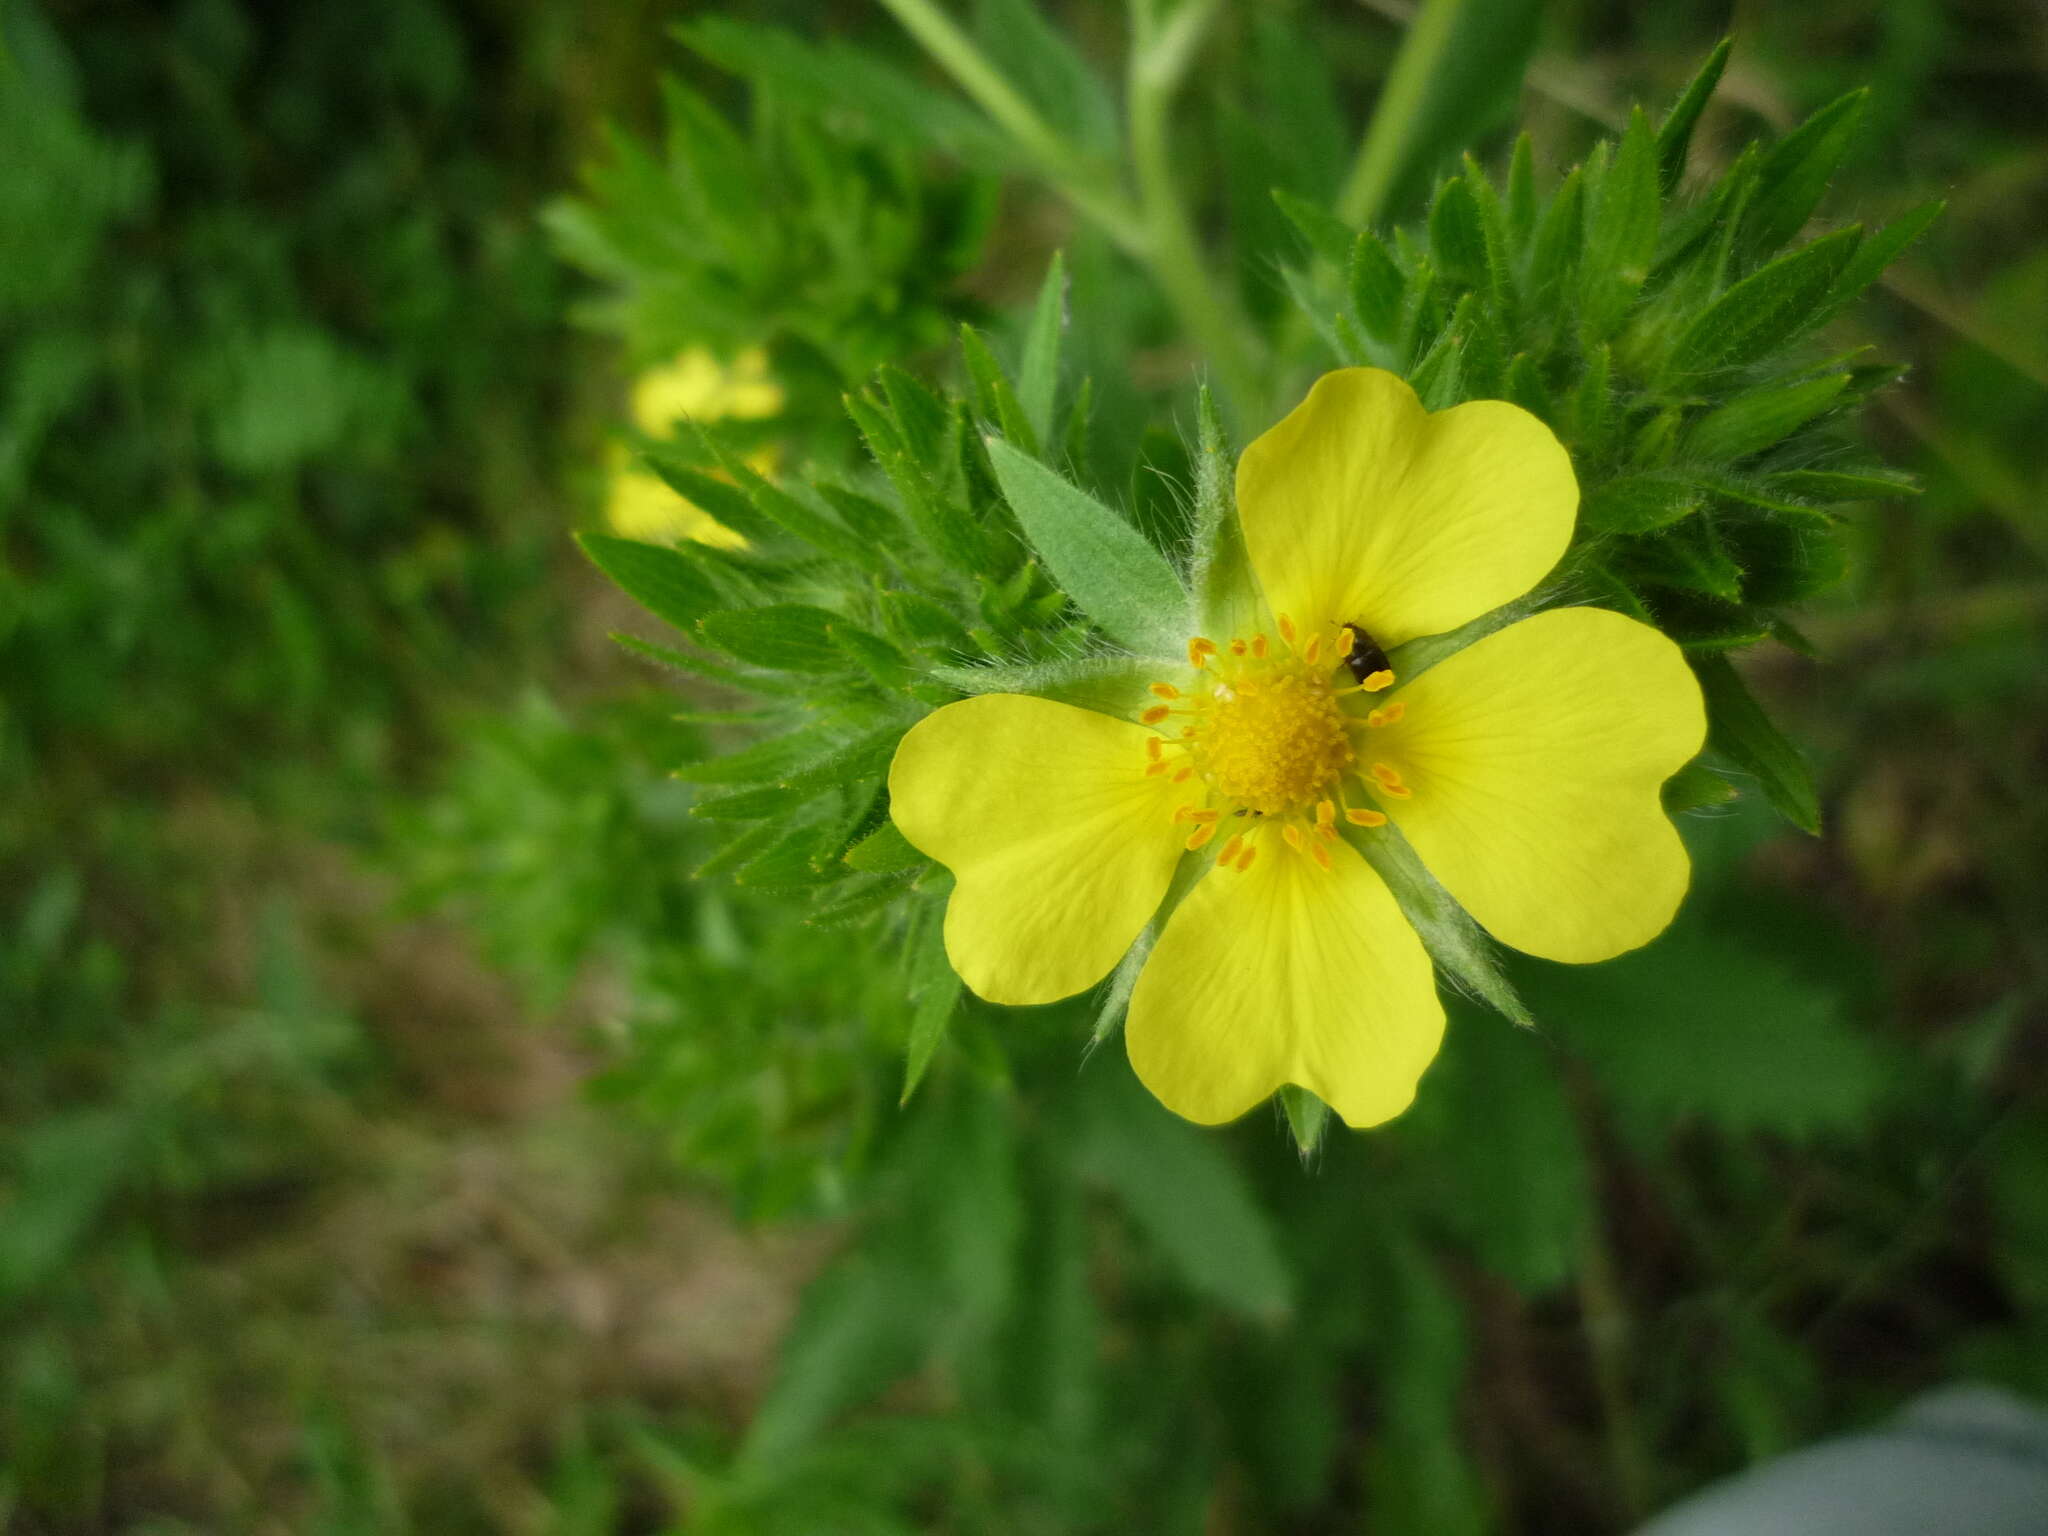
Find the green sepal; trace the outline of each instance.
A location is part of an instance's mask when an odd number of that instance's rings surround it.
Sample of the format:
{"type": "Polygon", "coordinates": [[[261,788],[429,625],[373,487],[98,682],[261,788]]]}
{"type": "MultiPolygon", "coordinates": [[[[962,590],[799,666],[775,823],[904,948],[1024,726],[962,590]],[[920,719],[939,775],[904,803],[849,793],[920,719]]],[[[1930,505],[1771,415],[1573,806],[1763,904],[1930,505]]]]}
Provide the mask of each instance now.
{"type": "Polygon", "coordinates": [[[1346,277],[1354,316],[1367,335],[1382,343],[1391,343],[1398,337],[1408,281],[1382,241],[1369,231],[1358,234],[1350,252],[1346,277]]]}
{"type": "Polygon", "coordinates": [[[1278,1099],[1300,1155],[1305,1163],[1316,1154],[1329,1127],[1331,1112],[1327,1104],[1308,1089],[1290,1083],[1281,1086],[1278,1099]]]}
{"type": "Polygon", "coordinates": [[[1666,814],[1674,817],[1695,811],[1727,804],[1739,797],[1739,788],[1719,772],[1696,760],[1683,767],[1664,784],[1660,793],[1662,805],[1666,814]]]}
{"type": "Polygon", "coordinates": [[[928,862],[925,856],[907,841],[893,821],[886,821],[844,853],[843,862],[852,869],[870,873],[889,873],[920,868],[928,862]]]}
{"type": "Polygon", "coordinates": [[[1792,824],[1817,837],[1821,829],[1821,809],[1810,769],[1799,749],[1778,730],[1724,654],[1695,655],[1691,660],[1702,686],[1708,709],[1710,745],[1736,765],[1756,775],[1771,805],[1792,824]]]}
{"type": "Polygon", "coordinates": [[[689,632],[704,614],[718,607],[721,600],[717,589],[696,563],[673,548],[594,532],[577,533],[576,543],[600,570],[646,610],[677,629],[689,632]]]}
{"type": "Polygon", "coordinates": [[[1346,830],[1346,836],[1386,883],[1436,966],[1461,990],[1490,1006],[1517,1025],[1530,1026],[1535,1022],[1501,969],[1489,938],[1429,872],[1394,824],[1363,831],[1346,830]]]}

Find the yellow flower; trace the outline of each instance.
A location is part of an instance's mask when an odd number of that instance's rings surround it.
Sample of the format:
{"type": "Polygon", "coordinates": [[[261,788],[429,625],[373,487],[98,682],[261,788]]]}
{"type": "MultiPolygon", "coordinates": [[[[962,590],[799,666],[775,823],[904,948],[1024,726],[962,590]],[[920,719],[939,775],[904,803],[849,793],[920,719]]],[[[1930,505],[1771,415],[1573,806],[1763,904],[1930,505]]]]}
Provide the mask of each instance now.
{"type": "Polygon", "coordinates": [[[1153,919],[1184,858],[1206,866],[1159,933],[1131,997],[1125,1038],[1137,1074],[1171,1110],[1203,1124],[1231,1120],[1290,1082],[1313,1091],[1355,1127],[1400,1114],[1440,1044],[1444,1021],[1428,956],[1381,878],[1353,844],[1394,825],[1453,897],[1499,941],[1554,961],[1599,961],[1645,943],[1670,922],[1688,883],[1688,857],[1660,802],[1660,785],[1703,745],[1701,693],[1678,648],[1657,630],[1612,612],[1577,607],[1543,612],[1490,634],[1411,677],[1397,676],[1384,654],[1408,640],[1451,631],[1532,589],[1566,551],[1578,490],[1567,453],[1537,419],[1507,402],[1479,401],[1430,415],[1398,376],[1355,368],[1321,378],[1302,405],[1244,451],[1236,472],[1239,525],[1255,584],[1232,605],[1243,631],[1195,637],[1134,720],[1022,695],[985,695],[942,707],[906,734],[891,769],[892,816],[908,840],[956,876],[944,930],[952,964],[979,995],[1006,1005],[1051,1003],[1101,981],[1153,919]]]}
{"type": "MultiPolygon", "coordinates": [[[[631,401],[634,424],[648,437],[667,438],[684,420],[763,419],[777,415],[785,405],[785,393],[769,372],[769,360],[764,348],[745,349],[727,366],[706,348],[692,347],[665,366],[648,371],[635,381],[631,401]]],[[[608,524],[621,536],[649,540],[689,539],[722,547],[740,547],[746,540],[637,464],[624,444],[613,444],[609,457],[608,524]]],[[[760,474],[772,473],[779,457],[772,445],[755,450],[746,461],[760,474]]]]}

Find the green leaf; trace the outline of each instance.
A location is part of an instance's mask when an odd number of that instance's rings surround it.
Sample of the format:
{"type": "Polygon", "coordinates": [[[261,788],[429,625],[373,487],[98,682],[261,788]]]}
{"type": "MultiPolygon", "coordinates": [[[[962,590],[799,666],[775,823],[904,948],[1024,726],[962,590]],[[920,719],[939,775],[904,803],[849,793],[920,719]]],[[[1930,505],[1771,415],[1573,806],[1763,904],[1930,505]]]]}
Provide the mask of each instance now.
{"type": "Polygon", "coordinates": [[[1796,827],[1817,836],[1821,829],[1821,812],[1810,770],[1797,748],[1776,728],[1724,654],[1693,656],[1693,664],[1705,694],[1710,724],[1709,744],[1736,765],[1756,775],[1773,807],[1796,827]]]}
{"type": "Polygon", "coordinates": [[[1684,451],[1689,458],[1725,464],[1773,446],[1831,407],[1848,382],[1847,374],[1833,374],[1795,384],[1740,394],[1703,418],[1687,435],[1684,451]]]}
{"type": "Polygon", "coordinates": [[[1722,75],[1732,50],[1732,39],[1724,38],[1713,50],[1682,93],[1658,130],[1655,144],[1661,190],[1668,195],[1678,184],[1684,172],[1693,135],[1703,111],[1722,75]]]}
{"type": "Polygon", "coordinates": [[[1020,365],[1019,401],[1038,444],[1050,443],[1059,374],[1061,340],[1067,297],[1063,254],[1055,251],[1038,294],[1020,365]]]}
{"type": "Polygon", "coordinates": [[[1625,1129],[1647,1145],[1661,1145],[1688,1120],[1703,1118],[1730,1132],[1766,1131],[1793,1136],[1849,1130],[1867,1122],[1886,1090],[1893,1069],[1876,1047],[1849,1024],[1839,989],[1736,927],[1687,918],[1650,945],[1594,968],[1531,964],[1523,980],[1551,1026],[1586,1059],[1607,1089],[1625,1129]]]}
{"type": "Polygon", "coordinates": [[[841,655],[832,638],[833,627],[845,622],[839,615],[809,605],[777,604],[708,614],[697,623],[698,633],[710,644],[746,663],[776,670],[805,673],[837,669],[841,655]]]}
{"type": "Polygon", "coordinates": [[[1559,1076],[1556,1046],[1530,1031],[1511,1029],[1468,1008],[1454,1006],[1441,1055],[1422,1080],[1415,1105],[1396,1127],[1404,1149],[1414,1149],[1426,1212],[1485,1266],[1530,1294],[1557,1285],[1572,1273],[1593,1207],[1586,1154],[1559,1076]]]}
{"type": "Polygon", "coordinates": [[[1077,1171],[1114,1192],[1137,1225],[1192,1290],[1248,1317],[1277,1323],[1292,1308],[1293,1283],[1269,1219],[1237,1164],[1213,1138],[1172,1115],[1141,1090],[1121,1061],[1101,1058],[1084,1080],[1080,1124],[1073,1151],[1077,1171]]]}
{"type": "Polygon", "coordinates": [[[1680,474],[1655,472],[1636,475],[1626,475],[1597,486],[1586,498],[1580,515],[1587,527],[1610,533],[1643,534],[1672,524],[1698,512],[1706,504],[1707,494],[1693,479],[1680,474]]]}
{"type": "MultiPolygon", "coordinates": [[[[878,575],[891,576],[895,568],[888,545],[860,537],[837,519],[810,506],[782,487],[775,485],[713,437],[706,435],[704,441],[715,453],[721,466],[756,512],[787,533],[827,555],[878,575]]],[[[708,510],[725,522],[718,508],[699,502],[708,510]]]]}
{"type": "Polygon", "coordinates": [[[1104,632],[1141,655],[1176,656],[1189,631],[1188,596],[1170,565],[1138,531],[1112,511],[1009,443],[992,438],[986,446],[1006,500],[1055,581],[1104,632]]]}
{"type": "Polygon", "coordinates": [[[1449,178],[1441,185],[1427,217],[1432,261],[1448,280],[1469,288],[1490,288],[1485,232],[1482,226],[1480,207],[1465,176],[1449,178]]]}
{"type": "Polygon", "coordinates": [[[1358,235],[1351,249],[1348,270],[1348,287],[1354,314],[1368,335],[1383,343],[1391,343],[1399,333],[1407,280],[1379,238],[1368,231],[1358,235]]]}
{"type": "Polygon", "coordinates": [[[893,821],[887,821],[847,851],[842,860],[851,868],[868,873],[885,873],[916,868],[928,862],[925,856],[906,840],[893,821]]]}
{"type": "Polygon", "coordinates": [[[1531,248],[1526,284],[1527,303],[1536,310],[1565,290],[1578,266],[1583,236],[1582,226],[1584,175],[1583,167],[1575,167],[1563,180],[1536,226],[1531,248]]]}
{"type": "Polygon", "coordinates": [[[1945,202],[1937,200],[1919,206],[1901,215],[1867,237],[1845,265],[1830,291],[1822,315],[1823,320],[1836,314],[1857,298],[1889,268],[1931,225],[1945,211],[1945,202]]]}
{"type": "Polygon", "coordinates": [[[697,465],[666,449],[651,449],[642,455],[644,461],[674,492],[753,544],[772,542],[780,532],[776,525],[760,514],[744,492],[732,484],[712,477],[697,465]]]}
{"type": "Polygon", "coordinates": [[[1647,278],[1655,251],[1661,208],[1654,138],[1642,109],[1636,107],[1610,164],[1599,150],[1587,166],[1584,252],[1580,267],[1580,333],[1588,343],[1605,340],[1616,332],[1647,278]]]}
{"type": "Polygon", "coordinates": [[[1505,220],[1509,242],[1518,260],[1525,256],[1535,229],[1537,204],[1533,164],[1533,145],[1529,134],[1525,131],[1518,134],[1513,147],[1507,179],[1505,202],[1505,220]]]}
{"type": "Polygon", "coordinates": [[[757,785],[779,783],[790,773],[830,751],[841,738],[837,729],[828,725],[818,725],[762,740],[740,750],[676,767],[671,771],[674,778],[689,783],[757,785]]]}
{"type": "Polygon", "coordinates": [[[1760,166],[1757,183],[1743,220],[1742,239],[1752,252],[1774,251],[1797,236],[1813,213],[1860,131],[1869,91],[1860,87],[1822,108],[1772,148],[1760,166]]]}
{"type": "Polygon", "coordinates": [[[975,407],[978,414],[1012,440],[1020,443],[1035,456],[1038,451],[1039,436],[1028,420],[1004,370],[985,340],[972,326],[963,322],[960,331],[961,347],[975,395],[975,407]]]}
{"type": "Polygon", "coordinates": [[[1763,478],[1763,484],[1786,495],[1820,502],[1889,501],[1920,494],[1920,486],[1911,476],[1900,472],[1884,471],[1855,473],[1819,470],[1777,471],[1763,478]]]}
{"type": "Polygon", "coordinates": [[[716,589],[694,562],[674,549],[588,531],[575,536],[579,545],[596,566],[645,609],[678,629],[690,631],[704,614],[719,606],[720,598],[716,589]]]}
{"type": "Polygon", "coordinates": [[[1344,267],[1352,249],[1355,234],[1352,228],[1322,205],[1303,198],[1283,188],[1275,187],[1271,193],[1274,202],[1301,234],[1309,247],[1316,255],[1340,268],[1344,267]]]}
{"type": "Polygon", "coordinates": [[[1730,288],[1689,326],[1673,349],[1668,369],[1678,376],[1743,366],[1761,359],[1816,324],[1827,296],[1862,238],[1860,227],[1850,226],[1775,261],[1730,288]]]}
{"type": "Polygon", "coordinates": [[[909,1103],[946,1034],[947,1027],[960,1002],[963,988],[944,951],[941,926],[935,922],[928,927],[927,947],[936,952],[921,956],[915,964],[920,977],[906,1048],[905,1074],[898,1107],[909,1103]]]}

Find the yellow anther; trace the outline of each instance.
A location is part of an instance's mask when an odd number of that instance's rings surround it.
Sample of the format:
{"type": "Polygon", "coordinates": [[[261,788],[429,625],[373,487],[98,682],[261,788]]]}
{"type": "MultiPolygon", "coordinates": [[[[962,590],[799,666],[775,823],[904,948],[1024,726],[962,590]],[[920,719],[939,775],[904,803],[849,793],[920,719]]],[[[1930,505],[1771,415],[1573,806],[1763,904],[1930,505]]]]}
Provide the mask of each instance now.
{"type": "Polygon", "coordinates": [[[1177,784],[1185,782],[1193,776],[1192,766],[1182,768],[1172,776],[1172,782],[1177,784]]]}
{"type": "Polygon", "coordinates": [[[1148,686],[1148,691],[1158,698],[1169,700],[1176,700],[1181,696],[1180,691],[1173,685],[1163,682],[1153,682],[1148,686]]]}
{"type": "Polygon", "coordinates": [[[1246,642],[1240,638],[1234,638],[1231,643],[1231,650],[1234,655],[1241,657],[1247,654],[1248,647],[1246,642]]]}
{"type": "Polygon", "coordinates": [[[1240,850],[1244,845],[1244,840],[1241,835],[1233,835],[1225,844],[1218,856],[1219,862],[1225,865],[1231,864],[1240,850]]]}
{"type": "Polygon", "coordinates": [[[1318,802],[1315,809],[1315,821],[1320,826],[1328,826],[1334,823],[1336,816],[1336,808],[1333,802],[1327,798],[1318,802]]]}
{"type": "Polygon", "coordinates": [[[1338,650],[1339,657],[1347,657],[1351,655],[1355,647],[1356,631],[1349,626],[1345,626],[1341,629],[1338,650]]]}
{"type": "Polygon", "coordinates": [[[1366,718],[1366,726],[1375,728],[1394,725],[1405,716],[1405,701],[1395,701],[1384,707],[1372,710],[1366,718]]]}
{"type": "Polygon", "coordinates": [[[1236,866],[1239,872],[1248,871],[1257,856],[1258,850],[1256,846],[1248,844],[1243,850],[1237,861],[1236,866]]]}
{"type": "Polygon", "coordinates": [[[1165,704],[1146,708],[1140,716],[1141,721],[1148,725],[1157,724],[1165,720],[1172,712],[1165,704]]]}
{"type": "Polygon", "coordinates": [[[1267,637],[1262,633],[1255,635],[1251,643],[1252,655],[1258,659],[1266,659],[1269,649],[1267,637]]]}
{"type": "Polygon", "coordinates": [[[1147,766],[1145,772],[1147,777],[1163,775],[1170,771],[1171,765],[1163,761],[1154,761],[1147,766]]]}
{"type": "Polygon", "coordinates": [[[1206,638],[1197,636],[1190,639],[1187,645],[1187,654],[1191,665],[1199,670],[1204,667],[1208,658],[1217,653],[1218,648],[1216,643],[1206,638]]]}
{"type": "Polygon", "coordinates": [[[1345,813],[1346,820],[1352,824],[1363,827],[1377,827],[1384,826],[1388,819],[1383,813],[1374,810],[1353,808],[1348,808],[1345,813]]]}
{"type": "Polygon", "coordinates": [[[1295,624],[1288,615],[1283,614],[1278,617],[1278,627],[1283,640],[1291,646],[1295,643],[1297,632],[1295,624]]]}
{"type": "Polygon", "coordinates": [[[1370,674],[1362,680],[1360,687],[1367,692],[1378,692],[1392,686],[1395,681],[1395,674],[1389,669],[1380,669],[1370,674]]]}
{"type": "Polygon", "coordinates": [[[1218,827],[1213,823],[1207,823],[1198,827],[1186,840],[1184,846],[1189,851],[1199,850],[1215,836],[1218,827]]]}
{"type": "Polygon", "coordinates": [[[1173,821],[1206,822],[1214,822],[1220,819],[1221,812],[1213,809],[1200,809],[1190,804],[1183,804],[1175,810],[1173,821]]]}
{"type": "Polygon", "coordinates": [[[1308,851],[1320,868],[1327,872],[1333,870],[1333,862],[1327,849],[1320,844],[1311,844],[1308,851]]]}
{"type": "Polygon", "coordinates": [[[1402,781],[1399,772],[1385,762],[1375,762],[1370,765],[1371,776],[1383,786],[1399,785],[1402,781]]]}
{"type": "Polygon", "coordinates": [[[1145,747],[1147,758],[1156,763],[1162,759],[1164,744],[1159,737],[1153,736],[1146,740],[1145,747]]]}
{"type": "Polygon", "coordinates": [[[1298,852],[1304,848],[1303,835],[1299,827],[1290,823],[1283,826],[1282,835],[1288,846],[1298,852]]]}

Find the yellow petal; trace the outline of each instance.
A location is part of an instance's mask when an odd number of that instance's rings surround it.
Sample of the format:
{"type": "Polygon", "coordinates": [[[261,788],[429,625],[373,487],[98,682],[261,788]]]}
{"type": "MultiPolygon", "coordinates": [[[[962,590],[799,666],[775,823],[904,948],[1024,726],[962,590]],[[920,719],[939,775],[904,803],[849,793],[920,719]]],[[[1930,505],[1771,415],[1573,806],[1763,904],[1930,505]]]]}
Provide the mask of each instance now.
{"type": "Polygon", "coordinates": [[[1322,376],[1299,407],[1245,449],[1237,469],[1237,503],[1249,558],[1271,609],[1312,627],[1357,620],[1384,646],[1450,630],[1529,591],[1565,552],[1576,515],[1578,490],[1568,455],[1546,426],[1518,406],[1499,401],[1470,402],[1440,413],[1427,414],[1407,382],[1382,370],[1353,368],[1322,376]]]}
{"type": "Polygon", "coordinates": [[[1234,1119],[1289,1082],[1310,1089],[1354,1128],[1381,1123],[1404,1110],[1441,1041],[1444,1019],[1426,952],[1381,879],[1348,844],[1331,844],[1332,869],[1325,871],[1269,835],[1248,871],[1214,868],[1175,910],[1136,984],[1126,1028],[1128,1054],[1140,1079],[1169,1109],[1191,1120],[1210,1125],[1234,1119]]]}
{"type": "Polygon", "coordinates": [[[1406,709],[1399,723],[1365,735],[1366,754],[1395,770],[1411,795],[1380,802],[1435,876],[1496,939],[1553,961],[1592,962],[1638,947],[1667,926],[1690,879],[1686,850],[1660,803],[1660,785],[1701,749],[1706,729],[1701,692],[1678,647],[1655,629],[1606,610],[1579,608],[1545,612],[1495,633],[1446,659],[1399,690],[1406,709]]]}
{"type": "Polygon", "coordinates": [[[1134,941],[1164,896],[1190,829],[1172,819],[1175,807],[1197,797],[1165,776],[1146,776],[1148,729],[1096,712],[1036,697],[996,693],[944,706],[912,728],[900,744],[890,771],[891,817],[910,843],[951,870],[956,882],[946,916],[945,941],[953,967],[978,995],[1001,1004],[1043,1004],[1082,991],[1105,976],[1134,941]]]}
{"type": "Polygon", "coordinates": [[[668,437],[679,420],[756,419],[776,415],[784,407],[784,392],[771,376],[766,352],[759,347],[742,351],[729,366],[704,347],[691,347],[665,366],[648,370],[635,381],[632,393],[632,415],[637,426],[650,436],[668,437]]]}

